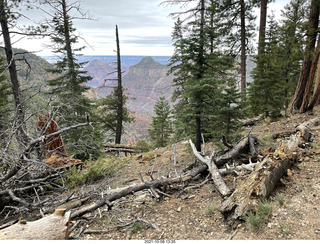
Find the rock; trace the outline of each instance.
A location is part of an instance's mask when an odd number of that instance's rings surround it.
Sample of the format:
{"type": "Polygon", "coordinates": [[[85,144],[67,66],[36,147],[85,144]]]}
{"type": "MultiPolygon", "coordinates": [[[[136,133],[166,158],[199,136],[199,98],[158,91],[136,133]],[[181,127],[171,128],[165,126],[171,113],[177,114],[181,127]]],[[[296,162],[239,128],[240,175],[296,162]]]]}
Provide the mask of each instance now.
{"type": "Polygon", "coordinates": [[[175,211],[180,212],[181,212],[182,208],[181,205],[180,208],[179,206],[177,210],[175,211]]]}
{"type": "Polygon", "coordinates": [[[271,229],[272,227],[272,223],[268,223],[267,227],[271,229]]]}

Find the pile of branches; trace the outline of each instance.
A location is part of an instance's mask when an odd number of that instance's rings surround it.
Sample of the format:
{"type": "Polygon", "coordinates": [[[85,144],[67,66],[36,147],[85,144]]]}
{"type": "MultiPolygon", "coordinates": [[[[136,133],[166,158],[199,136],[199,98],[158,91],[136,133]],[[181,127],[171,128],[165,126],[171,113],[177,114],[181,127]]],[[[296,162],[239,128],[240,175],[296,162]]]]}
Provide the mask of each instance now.
{"type": "MultiPolygon", "coordinates": [[[[300,146],[310,141],[312,138],[311,128],[320,124],[320,119],[316,118],[297,126],[292,132],[289,140],[283,140],[274,152],[270,151],[263,155],[259,155],[258,144],[258,139],[250,134],[242,139],[236,144],[232,145],[223,140],[228,149],[220,152],[213,151],[209,156],[197,151],[192,141],[189,141],[195,156],[202,164],[179,175],[176,174],[171,177],[158,177],[156,180],[151,173],[149,174],[150,180],[146,181],[141,177],[141,183],[106,192],[93,202],[82,206],[82,204],[88,200],[88,197],[75,201],[77,208],[70,213],[70,219],[74,220],[107,204],[109,210],[112,209],[114,204],[117,200],[140,191],[149,190],[154,197],[167,196],[166,189],[170,186],[187,183],[197,178],[201,175],[209,173],[217,190],[220,194],[223,200],[220,211],[225,217],[226,222],[231,226],[236,227],[246,213],[253,208],[260,198],[268,198],[282,176],[298,159],[300,146]],[[224,180],[224,176],[228,174],[239,175],[245,176],[243,181],[234,189],[230,189],[224,180]],[[245,154],[245,152],[248,156],[239,160],[239,154],[245,154]]],[[[13,190],[6,192],[11,198],[17,200],[12,194],[13,190]]],[[[26,207],[26,202],[19,202],[26,207]]],[[[37,182],[29,183],[30,184],[39,184],[37,182]]],[[[47,181],[53,175],[49,175],[47,181]]],[[[75,205],[71,204],[73,210],[75,205]]]]}
{"type": "Polygon", "coordinates": [[[0,225],[4,223],[17,213],[25,212],[29,212],[35,209],[40,209],[45,204],[53,201],[52,197],[48,197],[42,200],[40,199],[40,195],[46,195],[51,188],[58,188],[65,190],[63,173],[69,168],[74,165],[84,164],[81,160],[74,159],[72,155],[70,157],[65,148],[61,135],[66,132],[73,129],[84,126],[89,126],[92,124],[88,119],[87,122],[60,129],[53,114],[48,114],[38,117],[38,137],[34,139],[30,138],[29,142],[24,148],[20,148],[13,152],[12,148],[14,135],[10,138],[0,152],[0,180],[1,184],[0,189],[0,214],[1,218],[0,225]],[[56,183],[59,179],[59,184],[56,183]]]}

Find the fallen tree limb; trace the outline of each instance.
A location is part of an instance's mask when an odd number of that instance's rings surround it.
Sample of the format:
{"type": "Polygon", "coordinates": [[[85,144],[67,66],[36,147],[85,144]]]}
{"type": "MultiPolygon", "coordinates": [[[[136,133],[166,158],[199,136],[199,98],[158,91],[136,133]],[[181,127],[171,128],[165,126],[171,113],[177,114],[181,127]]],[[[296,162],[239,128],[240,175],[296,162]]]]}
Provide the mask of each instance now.
{"type": "Polygon", "coordinates": [[[223,165],[231,159],[232,159],[239,155],[239,152],[247,146],[249,142],[249,138],[252,136],[247,136],[249,137],[245,137],[241,140],[231,149],[225,153],[221,155],[215,157],[214,159],[215,163],[217,166],[218,167],[223,165]]]}
{"type": "Polygon", "coordinates": [[[104,197],[99,201],[95,203],[93,203],[78,210],[77,210],[71,214],[71,219],[79,217],[89,212],[93,211],[102,206],[106,204],[111,205],[113,201],[134,193],[140,191],[152,188],[156,189],[163,186],[176,184],[189,181],[198,175],[202,173],[207,171],[207,165],[201,165],[195,169],[185,174],[184,176],[172,178],[165,178],[147,182],[135,185],[114,191],[111,194],[104,197]]]}
{"type": "Polygon", "coordinates": [[[220,210],[226,218],[228,224],[235,225],[247,212],[247,211],[256,207],[257,198],[265,198],[269,196],[282,176],[296,161],[300,144],[307,141],[311,138],[311,132],[310,127],[317,126],[320,122],[320,118],[316,118],[302,124],[296,128],[296,133],[292,135],[289,140],[280,144],[276,151],[265,158],[262,162],[257,165],[255,169],[244,182],[242,182],[228,199],[222,203],[220,210]]]}
{"type": "Polygon", "coordinates": [[[70,212],[65,212],[65,209],[57,209],[54,214],[48,216],[33,222],[21,221],[7,228],[0,230],[0,240],[60,240],[67,239],[69,234],[70,216],[70,212]]]}
{"type": "Polygon", "coordinates": [[[217,167],[214,160],[211,155],[211,157],[204,157],[200,155],[190,138],[189,142],[192,148],[193,152],[197,159],[206,164],[208,167],[209,172],[211,173],[212,179],[219,192],[224,196],[226,196],[230,194],[231,192],[227,185],[225,183],[221,176],[217,167]]]}

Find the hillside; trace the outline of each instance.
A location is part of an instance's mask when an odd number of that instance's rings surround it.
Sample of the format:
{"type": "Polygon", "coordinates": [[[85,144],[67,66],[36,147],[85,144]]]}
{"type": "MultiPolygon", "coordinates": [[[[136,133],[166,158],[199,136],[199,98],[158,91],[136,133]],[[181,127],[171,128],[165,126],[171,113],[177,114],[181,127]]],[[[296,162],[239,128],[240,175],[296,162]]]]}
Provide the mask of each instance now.
{"type": "MultiPolygon", "coordinates": [[[[115,204],[111,211],[106,211],[107,207],[101,209],[101,218],[98,213],[89,215],[93,220],[89,225],[87,234],[83,234],[80,238],[85,240],[108,239],[119,240],[130,239],[147,240],[151,239],[158,240],[213,240],[217,239],[226,240],[232,237],[235,240],[295,240],[299,239],[310,240],[320,239],[319,217],[320,187],[320,126],[312,130],[315,137],[310,147],[302,149],[301,159],[284,175],[271,196],[270,201],[272,205],[272,214],[258,230],[253,230],[250,224],[243,222],[234,230],[227,225],[218,210],[223,200],[210,180],[203,178],[189,184],[194,188],[186,189],[188,185],[178,185],[165,191],[167,195],[158,201],[147,191],[123,198],[115,204]],[[124,224],[136,218],[141,218],[157,226],[160,230],[160,233],[153,228],[141,227],[135,232],[124,224]],[[88,230],[104,230],[104,233],[95,233],[88,230]],[[283,203],[278,199],[283,199],[283,203]]],[[[96,187],[104,185],[113,188],[129,184],[138,184],[141,180],[139,173],[147,180],[146,173],[155,170],[154,176],[156,178],[159,170],[163,176],[173,170],[173,146],[168,146],[140,156],[134,156],[126,158],[127,165],[114,177],[106,179],[96,184],[89,186],[88,191],[92,190],[96,187]],[[156,159],[152,158],[157,155],[156,159]]],[[[289,131],[299,124],[320,115],[320,107],[317,107],[314,115],[296,115],[291,118],[285,118],[273,123],[261,122],[253,128],[251,133],[258,136],[262,148],[269,147],[274,147],[279,144],[280,139],[272,140],[271,133],[289,131]]],[[[191,153],[187,142],[181,141],[176,145],[177,153],[177,169],[179,173],[187,167],[194,166],[194,157],[191,153]]],[[[224,178],[230,187],[239,184],[231,174],[224,178]]],[[[210,154],[212,144],[206,143],[206,150],[210,154]]]]}
{"type": "MultiPolygon", "coordinates": [[[[55,199],[42,205],[42,210],[49,213],[60,204],[73,212],[88,208],[107,196],[117,196],[122,189],[127,189],[128,195],[114,200],[110,203],[100,205],[95,211],[88,212],[82,217],[72,219],[70,239],[93,240],[124,240],[129,239],[146,240],[193,240],[316,240],[320,238],[319,214],[320,191],[320,126],[316,125],[312,130],[313,138],[311,142],[301,145],[296,162],[281,178],[268,200],[272,207],[269,217],[259,224],[259,228],[253,229],[254,225],[243,219],[234,229],[227,224],[219,209],[224,199],[219,193],[210,177],[205,173],[188,182],[178,182],[158,189],[159,198],[151,189],[142,190],[129,194],[132,187],[142,185],[141,181],[152,182],[149,177],[151,170],[154,179],[166,179],[174,176],[173,155],[173,145],[140,154],[110,158],[113,166],[117,169],[113,175],[108,173],[104,178],[94,182],[90,181],[69,191],[64,191],[60,188],[55,191],[41,192],[41,199],[55,199]]],[[[243,135],[250,133],[258,137],[260,153],[267,148],[272,151],[286,138],[272,139],[272,134],[280,132],[294,131],[295,126],[320,116],[320,106],[317,106],[313,114],[300,114],[274,122],[261,121],[253,127],[244,128],[243,135]]],[[[176,143],[176,152],[178,177],[186,171],[202,164],[195,161],[186,139],[176,143]]],[[[231,174],[223,177],[227,185],[231,188],[238,188],[248,177],[249,173],[241,174],[231,174]]],[[[41,218],[38,207],[34,212],[19,213],[15,218],[26,219],[41,218]]],[[[219,149],[210,142],[206,142],[205,147],[206,154],[211,154],[213,150],[219,149]]],[[[81,171],[86,172],[92,163],[88,163],[81,171]]],[[[6,221],[0,221],[0,225],[6,221]]],[[[104,165],[98,164],[99,168],[104,165]]]]}

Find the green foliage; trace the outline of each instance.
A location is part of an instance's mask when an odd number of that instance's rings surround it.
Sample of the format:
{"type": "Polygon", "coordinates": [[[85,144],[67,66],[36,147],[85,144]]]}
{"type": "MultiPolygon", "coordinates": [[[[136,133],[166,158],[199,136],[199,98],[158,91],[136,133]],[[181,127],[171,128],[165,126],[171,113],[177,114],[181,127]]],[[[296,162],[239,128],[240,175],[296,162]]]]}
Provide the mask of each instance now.
{"type": "Polygon", "coordinates": [[[214,203],[211,203],[207,204],[207,205],[204,210],[204,214],[208,217],[210,217],[219,209],[219,205],[218,205],[214,203]]]}
{"type": "Polygon", "coordinates": [[[272,206],[270,202],[264,199],[259,201],[256,211],[249,211],[245,219],[246,219],[246,222],[251,226],[253,230],[257,230],[261,227],[263,223],[265,223],[267,219],[271,216],[272,212],[272,206]]]}
{"type": "Polygon", "coordinates": [[[150,149],[150,145],[144,140],[139,140],[136,144],[134,149],[136,153],[148,152],[150,149]]]}
{"type": "Polygon", "coordinates": [[[148,228],[148,227],[145,223],[138,221],[136,221],[132,224],[131,224],[128,230],[129,233],[134,234],[140,232],[142,230],[144,230],[148,228]]]}
{"type": "Polygon", "coordinates": [[[278,193],[277,193],[274,198],[280,205],[281,207],[285,202],[284,196],[278,193]]]}
{"type": "MultiPolygon", "coordinates": [[[[66,3],[63,1],[58,3],[54,10],[53,18],[51,23],[53,35],[50,36],[55,48],[54,52],[58,54],[60,58],[54,66],[55,67],[47,70],[57,77],[47,81],[50,88],[49,94],[55,98],[53,105],[59,107],[59,117],[61,118],[59,122],[60,127],[65,127],[84,122],[89,114],[90,116],[93,123],[98,117],[94,114],[95,110],[95,104],[84,94],[89,88],[85,84],[93,78],[88,76],[86,71],[82,71],[85,63],[79,63],[75,57],[82,48],[75,48],[78,42],[78,36],[75,34],[77,30],[73,27],[72,18],[69,14],[73,8],[78,9],[75,3],[66,3]]],[[[67,133],[64,137],[65,144],[69,153],[76,154],[76,157],[84,160],[88,158],[91,153],[95,158],[99,156],[102,140],[102,135],[97,125],[93,127],[82,127],[67,133]]]]}
{"type": "Polygon", "coordinates": [[[116,174],[125,164],[125,162],[119,160],[119,158],[111,157],[107,157],[109,158],[100,158],[95,161],[92,161],[88,162],[88,165],[84,171],[79,171],[76,167],[72,167],[70,171],[67,173],[66,178],[66,184],[69,189],[72,189],[77,186],[83,185],[83,184],[92,182],[106,177],[110,177],[116,174]]]}
{"type": "Polygon", "coordinates": [[[252,70],[253,81],[248,89],[249,93],[249,102],[251,110],[254,114],[264,113],[266,117],[277,117],[284,108],[287,108],[295,89],[300,73],[302,59],[303,59],[306,24],[306,1],[300,0],[294,0],[287,4],[283,13],[283,18],[280,23],[275,21],[274,17],[271,17],[268,26],[270,27],[266,30],[265,49],[255,59],[258,66],[252,70]]]}
{"type": "MultiPolygon", "coordinates": [[[[105,134],[106,134],[107,140],[109,140],[113,141],[114,136],[115,137],[117,121],[117,114],[118,102],[117,93],[118,88],[116,87],[110,94],[103,98],[101,98],[96,101],[97,107],[97,112],[100,124],[101,123],[102,123],[100,126],[105,134]]],[[[123,123],[130,123],[134,121],[134,118],[130,117],[129,115],[129,111],[126,106],[126,105],[128,98],[126,95],[123,95],[123,106],[122,113],[123,123]]]]}
{"type": "Polygon", "coordinates": [[[154,142],[154,146],[157,147],[163,147],[167,145],[170,137],[173,132],[171,118],[171,112],[169,103],[165,98],[164,96],[161,96],[157,101],[154,107],[154,111],[156,115],[156,116],[152,117],[152,121],[151,123],[152,129],[148,130],[152,141],[154,142]]]}
{"type": "Polygon", "coordinates": [[[256,230],[260,229],[261,225],[262,225],[262,221],[259,215],[257,215],[253,212],[251,211],[247,214],[246,221],[250,226],[252,229],[256,231],[256,230]]]}
{"type": "Polygon", "coordinates": [[[279,225],[279,233],[285,235],[293,234],[292,233],[292,228],[288,223],[280,222],[279,225]]]}
{"type": "Polygon", "coordinates": [[[205,139],[218,138],[223,134],[228,135],[236,131],[242,114],[239,91],[236,88],[235,71],[235,59],[229,49],[222,48],[221,33],[225,26],[219,24],[219,17],[221,13],[218,4],[212,0],[211,8],[206,8],[204,14],[205,18],[202,21],[200,11],[195,14],[197,20],[184,24],[178,19],[175,25],[172,37],[173,38],[175,51],[170,61],[170,68],[169,73],[174,75],[174,80],[175,90],[173,96],[173,101],[177,101],[174,108],[174,123],[176,139],[178,139],[192,135],[196,136],[196,144],[199,143],[200,133],[204,135],[205,139]]]}
{"type": "Polygon", "coordinates": [[[272,211],[272,205],[270,201],[263,199],[264,200],[260,200],[258,204],[257,213],[262,219],[267,219],[270,215],[271,217],[272,211]]]}

